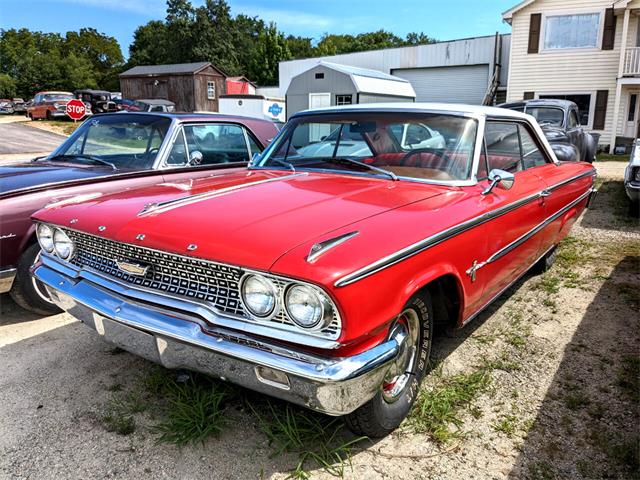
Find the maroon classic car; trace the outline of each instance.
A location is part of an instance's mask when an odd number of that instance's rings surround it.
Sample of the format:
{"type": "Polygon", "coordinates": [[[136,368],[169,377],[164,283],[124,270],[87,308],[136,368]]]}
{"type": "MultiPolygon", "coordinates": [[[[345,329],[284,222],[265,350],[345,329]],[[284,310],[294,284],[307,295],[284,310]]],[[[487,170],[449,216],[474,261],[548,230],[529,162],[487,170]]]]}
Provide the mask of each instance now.
{"type": "Polygon", "coordinates": [[[293,116],[270,146],[249,167],[194,181],[187,189],[177,181],[50,207],[33,215],[43,253],[33,272],[51,293],[55,302],[111,343],[164,366],[195,370],[332,415],[344,415],[352,431],[371,437],[385,436],[399,425],[410,410],[429,367],[434,325],[462,327],[535,265],[541,271],[552,265],[556,249],[593,195],[595,168],[586,162],[559,162],[534,117],[506,109],[460,105],[398,103],[361,105],[300,112],[293,116]],[[426,146],[425,141],[407,142],[405,132],[427,130],[445,141],[426,146]]]}
{"type": "Polygon", "coordinates": [[[256,119],[213,114],[189,114],[177,115],[148,113],[95,115],[78,128],[76,132],[50,155],[27,163],[0,167],[0,293],[10,292],[14,300],[24,308],[43,314],[59,311],[40,284],[29,276],[29,268],[39,256],[39,249],[30,215],[47,205],[72,203],[144,185],[163,184],[187,185],[194,179],[214,176],[229,168],[244,166],[254,153],[262,151],[278,131],[273,123],[256,119]]]}

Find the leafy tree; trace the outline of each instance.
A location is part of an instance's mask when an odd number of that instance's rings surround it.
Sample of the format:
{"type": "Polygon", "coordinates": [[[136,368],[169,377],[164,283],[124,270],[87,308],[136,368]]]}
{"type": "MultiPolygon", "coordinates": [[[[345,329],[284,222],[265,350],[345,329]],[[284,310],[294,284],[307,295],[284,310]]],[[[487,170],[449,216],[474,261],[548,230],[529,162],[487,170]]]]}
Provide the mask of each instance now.
{"type": "Polygon", "coordinates": [[[292,59],[308,58],[313,57],[318,55],[317,49],[314,48],[312,44],[312,38],[289,35],[286,38],[286,42],[292,59]]]}
{"type": "Polygon", "coordinates": [[[265,85],[277,85],[278,79],[278,65],[280,61],[289,59],[291,55],[288,49],[287,43],[283,34],[277,30],[275,23],[271,22],[269,26],[260,32],[256,46],[256,53],[250,67],[252,73],[252,77],[258,84],[265,85]]]}
{"type": "Polygon", "coordinates": [[[143,65],[164,64],[169,63],[167,53],[167,24],[162,21],[154,20],[137,28],[134,33],[134,39],[129,48],[129,59],[128,64],[132,66],[139,65],[143,65]]]}
{"type": "Polygon", "coordinates": [[[6,74],[0,74],[0,98],[11,98],[15,97],[16,93],[16,83],[14,79],[10,76],[6,74]]]}

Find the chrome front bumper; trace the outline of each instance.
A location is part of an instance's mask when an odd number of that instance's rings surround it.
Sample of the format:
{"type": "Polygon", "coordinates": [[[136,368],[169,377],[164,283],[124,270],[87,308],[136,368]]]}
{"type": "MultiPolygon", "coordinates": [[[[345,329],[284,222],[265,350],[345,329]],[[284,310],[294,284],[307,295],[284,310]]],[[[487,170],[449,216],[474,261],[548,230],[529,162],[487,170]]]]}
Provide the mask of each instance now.
{"type": "Polygon", "coordinates": [[[194,316],[166,309],[119,295],[86,279],[74,278],[50,266],[41,264],[33,270],[34,276],[45,284],[56,304],[97,332],[105,340],[125,350],[171,369],[182,368],[197,371],[285,400],[334,416],[350,413],[371,399],[381,386],[384,376],[398,354],[399,344],[393,339],[352,357],[333,358],[311,355],[229,330],[213,327],[194,316]]]}
{"type": "Polygon", "coordinates": [[[11,290],[17,271],[15,268],[0,271],[0,294],[8,292],[11,290]]]}

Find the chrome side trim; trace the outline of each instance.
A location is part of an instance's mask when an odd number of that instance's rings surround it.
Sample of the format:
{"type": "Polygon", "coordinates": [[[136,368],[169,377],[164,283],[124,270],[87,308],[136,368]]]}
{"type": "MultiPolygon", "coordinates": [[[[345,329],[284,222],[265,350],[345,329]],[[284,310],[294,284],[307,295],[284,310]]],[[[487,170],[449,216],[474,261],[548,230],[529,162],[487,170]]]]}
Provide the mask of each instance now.
{"type": "Polygon", "coordinates": [[[251,182],[220,189],[187,196],[163,202],[151,204],[144,207],[137,215],[142,216],[150,214],[162,213],[181,206],[194,203],[211,198],[227,194],[234,191],[249,187],[287,179],[299,176],[308,175],[305,173],[298,173],[251,182]]]}
{"type": "Polygon", "coordinates": [[[506,214],[523,206],[536,199],[543,198],[546,191],[552,191],[581,178],[596,175],[596,170],[592,169],[558,183],[543,190],[512,203],[470,219],[404,248],[338,279],[334,284],[335,287],[342,287],[358,281],[415,255],[442,242],[482,224],[506,214]]]}
{"type": "Polygon", "coordinates": [[[558,218],[567,211],[591,195],[594,189],[590,189],[575,200],[568,204],[524,234],[489,257],[486,261],[478,263],[475,267],[475,271],[501,258],[528,240],[558,218]]]}
{"type": "Polygon", "coordinates": [[[7,270],[0,271],[0,293],[5,293],[10,291],[12,287],[15,277],[17,273],[17,268],[5,269],[7,270]]]}
{"type": "Polygon", "coordinates": [[[308,263],[312,263],[325,253],[330,250],[337,246],[354,237],[359,234],[359,231],[354,231],[315,244],[312,246],[306,260],[308,263]]]}
{"type": "Polygon", "coordinates": [[[511,282],[492,297],[484,304],[462,322],[462,327],[468,323],[478,316],[484,309],[492,303],[498,298],[507,290],[511,287],[519,280],[539,261],[556,247],[556,245],[553,245],[541,255],[526,269],[520,274],[511,282]]]}

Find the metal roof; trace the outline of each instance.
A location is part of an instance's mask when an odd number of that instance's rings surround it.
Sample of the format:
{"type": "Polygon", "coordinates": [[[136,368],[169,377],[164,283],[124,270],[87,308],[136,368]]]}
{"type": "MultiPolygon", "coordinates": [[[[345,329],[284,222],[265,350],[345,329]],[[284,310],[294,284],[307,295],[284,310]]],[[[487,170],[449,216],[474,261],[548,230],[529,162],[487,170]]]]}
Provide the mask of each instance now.
{"type": "Polygon", "coordinates": [[[366,69],[347,65],[343,65],[324,61],[322,61],[318,64],[329,68],[350,75],[372,78],[394,81],[400,82],[409,83],[407,80],[376,70],[366,69]]]}
{"type": "Polygon", "coordinates": [[[160,65],[136,66],[120,74],[119,77],[138,76],[148,76],[174,74],[194,74],[207,67],[213,65],[209,62],[196,62],[192,63],[172,64],[160,65]]]}

